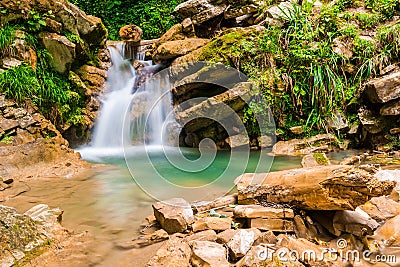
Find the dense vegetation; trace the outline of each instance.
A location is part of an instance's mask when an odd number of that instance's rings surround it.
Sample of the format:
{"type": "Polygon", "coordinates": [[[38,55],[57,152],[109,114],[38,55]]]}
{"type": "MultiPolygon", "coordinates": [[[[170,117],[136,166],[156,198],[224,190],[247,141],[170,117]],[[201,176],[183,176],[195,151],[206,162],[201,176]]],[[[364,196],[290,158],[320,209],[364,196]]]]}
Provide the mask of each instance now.
{"type": "Polygon", "coordinates": [[[87,13],[101,18],[109,31],[109,37],[111,40],[115,40],[119,39],[119,29],[126,24],[135,24],[142,28],[144,33],[143,38],[148,39],[157,38],[179,21],[172,15],[174,8],[180,3],[184,1],[182,0],[161,1],[155,0],[124,1],[118,0],[72,0],[72,2],[76,4],[87,13]]]}
{"type": "MultiPolygon", "coordinates": [[[[241,70],[252,78],[262,91],[269,103],[276,119],[278,130],[287,137],[291,136],[289,128],[295,126],[303,126],[306,135],[328,131],[330,121],[344,117],[351,124],[357,122],[358,101],[362,83],[385,67],[399,60],[400,46],[400,24],[389,23],[395,15],[400,14],[400,3],[395,0],[365,1],[367,2],[340,0],[334,5],[326,4],[322,6],[319,12],[315,12],[312,4],[295,5],[293,10],[283,10],[286,23],[282,26],[268,26],[265,32],[234,31],[222,34],[216,38],[206,47],[202,59],[223,62],[241,70]],[[348,55],[334,52],[334,48],[339,43],[349,48],[348,55]],[[346,8],[357,8],[360,7],[369,8],[370,13],[363,13],[346,11],[346,8]],[[376,33],[374,38],[368,37],[370,33],[376,33]]],[[[250,130],[257,133],[258,129],[253,125],[253,113],[248,109],[244,119],[247,123],[250,130]]]]}
{"type": "Polygon", "coordinates": [[[35,67],[26,62],[19,66],[17,66],[0,73],[0,91],[4,92],[6,97],[14,99],[19,102],[29,99],[36,105],[45,116],[57,125],[66,123],[71,124],[79,124],[83,121],[82,108],[85,104],[84,93],[82,90],[71,83],[68,76],[62,75],[54,71],[51,65],[52,59],[50,53],[39,44],[38,37],[38,32],[46,25],[38,22],[42,20],[37,19],[33,25],[31,19],[26,22],[19,22],[13,25],[4,25],[0,30],[0,58],[7,55],[11,56],[14,50],[10,46],[14,40],[17,30],[24,30],[23,35],[18,37],[23,39],[31,47],[36,51],[38,61],[35,67]]]}

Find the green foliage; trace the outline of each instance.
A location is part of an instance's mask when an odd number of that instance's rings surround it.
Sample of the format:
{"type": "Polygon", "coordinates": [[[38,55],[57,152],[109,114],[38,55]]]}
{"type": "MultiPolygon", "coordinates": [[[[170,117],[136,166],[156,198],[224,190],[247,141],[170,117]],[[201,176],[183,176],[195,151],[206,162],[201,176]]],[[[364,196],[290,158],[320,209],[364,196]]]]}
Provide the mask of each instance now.
{"type": "MultiPolygon", "coordinates": [[[[372,28],[384,20],[379,12],[363,15],[347,12],[341,13],[346,8],[363,4],[350,1],[339,1],[335,5],[327,4],[323,5],[319,14],[314,13],[311,6],[307,4],[301,6],[295,5],[293,10],[282,10],[287,23],[282,27],[268,26],[264,33],[239,30],[223,33],[212,41],[205,49],[200,59],[205,60],[223,62],[239,69],[249,76],[260,89],[264,97],[269,103],[276,122],[278,131],[286,133],[286,137],[290,136],[289,127],[301,125],[305,126],[305,136],[328,131],[327,122],[332,116],[338,112],[346,114],[351,123],[356,123],[357,116],[353,116],[355,111],[354,105],[360,93],[361,83],[375,74],[376,70],[398,60],[400,44],[400,24],[379,27],[377,37],[374,41],[360,35],[362,28],[372,28]],[[334,52],[334,48],[338,40],[346,45],[353,54],[350,58],[334,52]],[[360,27],[353,24],[354,19],[358,21],[360,27]]],[[[250,134],[258,134],[260,130],[256,127],[255,120],[254,108],[251,104],[245,111],[243,119],[250,134]]]]}
{"type": "Polygon", "coordinates": [[[7,98],[12,98],[19,102],[29,99],[36,104],[44,115],[55,122],[77,124],[83,123],[82,109],[81,108],[84,104],[84,99],[81,98],[82,93],[74,91],[77,88],[71,88],[71,85],[67,78],[53,71],[50,65],[51,57],[47,50],[37,50],[38,60],[36,73],[31,66],[24,64],[20,66],[9,69],[0,74],[0,91],[4,92],[7,98]]]}
{"type": "Polygon", "coordinates": [[[42,15],[38,13],[33,9],[29,11],[29,20],[28,18],[27,23],[30,27],[30,30],[33,31],[39,31],[41,28],[46,26],[46,22],[43,19],[42,15]]]}
{"type": "Polygon", "coordinates": [[[393,19],[394,16],[399,14],[400,12],[400,2],[397,0],[366,0],[366,5],[374,11],[380,13],[387,19],[393,19]]]}
{"type": "Polygon", "coordinates": [[[7,47],[11,45],[14,39],[15,34],[15,30],[14,27],[10,26],[7,24],[0,28],[0,53],[1,55],[3,50],[4,51],[7,47]]]}
{"type": "Polygon", "coordinates": [[[119,29],[126,24],[135,24],[139,26],[143,29],[144,34],[143,38],[150,39],[159,37],[175,24],[180,21],[171,15],[174,9],[179,3],[183,2],[183,0],[173,0],[169,1],[147,0],[131,1],[109,0],[104,1],[96,0],[92,0],[88,1],[84,0],[75,0],[71,2],[76,4],[87,13],[101,18],[109,31],[109,37],[111,40],[115,40],[119,39],[119,29]]]}

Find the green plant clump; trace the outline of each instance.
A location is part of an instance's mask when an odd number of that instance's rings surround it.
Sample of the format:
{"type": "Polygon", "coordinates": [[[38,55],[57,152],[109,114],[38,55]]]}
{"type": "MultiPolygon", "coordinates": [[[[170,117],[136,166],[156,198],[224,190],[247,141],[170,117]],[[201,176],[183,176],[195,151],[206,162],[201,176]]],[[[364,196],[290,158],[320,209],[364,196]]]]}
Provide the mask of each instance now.
{"type": "MultiPolygon", "coordinates": [[[[344,10],[351,5],[351,1],[340,1],[335,5],[326,4],[322,6],[320,13],[313,12],[312,4],[294,5],[293,9],[282,10],[285,23],[282,27],[278,26],[267,26],[265,31],[251,31],[239,30],[220,33],[204,50],[200,59],[224,63],[239,69],[251,78],[261,91],[264,98],[268,101],[276,122],[278,132],[285,133],[286,138],[292,136],[288,128],[303,124],[306,136],[329,131],[329,122],[336,113],[346,114],[348,120],[354,116],[357,110],[356,105],[364,81],[374,75],[376,71],[399,60],[400,26],[396,24],[389,26],[382,26],[377,29],[377,37],[371,40],[362,35],[362,28],[375,27],[377,17],[387,14],[379,13],[366,17],[364,25],[358,27],[349,23],[346,19],[344,10]],[[349,50],[346,54],[336,52],[339,42],[349,50]]],[[[259,129],[254,125],[255,119],[254,108],[246,108],[244,116],[244,120],[250,133],[259,134],[259,129]]],[[[375,6],[374,12],[382,11],[379,7],[375,6]]]]}
{"type": "Polygon", "coordinates": [[[75,0],[71,2],[76,4],[87,13],[101,18],[109,31],[109,38],[116,41],[119,37],[119,29],[126,24],[135,24],[142,28],[144,33],[143,38],[148,39],[157,38],[159,37],[175,24],[180,21],[172,15],[174,8],[184,0],[173,0],[169,1],[147,0],[132,1],[110,0],[103,1],[95,0],[86,1],[82,0],[75,0]]]}

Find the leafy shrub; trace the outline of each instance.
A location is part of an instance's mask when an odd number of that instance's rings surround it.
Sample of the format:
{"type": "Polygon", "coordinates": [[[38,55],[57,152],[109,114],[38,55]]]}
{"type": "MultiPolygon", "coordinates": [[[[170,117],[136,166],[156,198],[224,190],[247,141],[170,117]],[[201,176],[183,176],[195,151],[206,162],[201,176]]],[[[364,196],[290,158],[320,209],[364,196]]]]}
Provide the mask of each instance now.
{"type": "Polygon", "coordinates": [[[73,0],[72,2],[76,4],[87,13],[101,18],[109,31],[109,38],[113,40],[119,39],[119,29],[126,24],[135,24],[142,28],[144,33],[143,38],[150,39],[159,37],[175,24],[179,22],[172,14],[174,8],[184,0],[173,0],[169,1],[147,0],[131,1],[109,0],[102,1],[98,0],[73,0]]]}

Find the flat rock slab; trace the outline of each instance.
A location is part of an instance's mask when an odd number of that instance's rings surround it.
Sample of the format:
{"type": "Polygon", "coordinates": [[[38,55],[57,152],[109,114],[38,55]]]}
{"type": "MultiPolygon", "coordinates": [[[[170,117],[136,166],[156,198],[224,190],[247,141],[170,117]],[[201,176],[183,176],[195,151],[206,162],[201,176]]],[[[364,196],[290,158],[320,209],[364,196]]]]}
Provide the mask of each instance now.
{"type": "Polygon", "coordinates": [[[294,222],[290,220],[280,219],[269,219],[257,218],[255,219],[250,219],[249,222],[250,227],[255,228],[262,230],[266,230],[280,232],[294,232],[295,228],[294,226],[294,222]]]}
{"type": "Polygon", "coordinates": [[[269,173],[251,174],[244,174],[238,177],[235,182],[238,190],[238,204],[251,204],[274,203],[289,204],[295,207],[308,210],[353,210],[358,206],[362,205],[373,197],[389,195],[397,183],[390,181],[381,181],[373,176],[378,171],[370,166],[357,167],[337,165],[303,169],[296,169],[269,173]]]}
{"type": "Polygon", "coordinates": [[[292,209],[275,208],[271,207],[266,207],[259,205],[239,205],[235,207],[234,212],[234,216],[237,218],[266,218],[275,219],[294,218],[294,213],[292,209]]]}
{"type": "Polygon", "coordinates": [[[181,198],[174,198],[169,200],[153,204],[154,214],[157,220],[160,224],[162,228],[170,234],[177,233],[185,231],[188,227],[194,220],[193,211],[189,203],[185,200],[181,198]]]}
{"type": "Polygon", "coordinates": [[[232,219],[230,218],[207,217],[206,217],[202,218],[200,218],[200,219],[193,223],[192,228],[194,232],[197,232],[207,230],[223,231],[231,228],[232,224],[232,219]]]}

